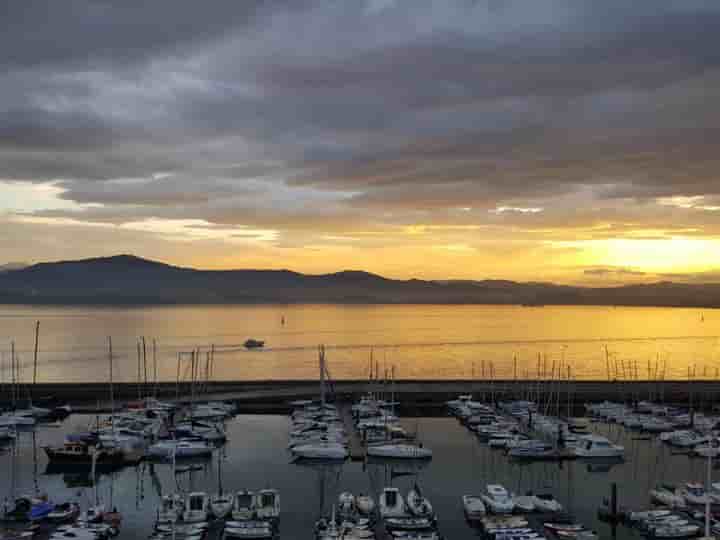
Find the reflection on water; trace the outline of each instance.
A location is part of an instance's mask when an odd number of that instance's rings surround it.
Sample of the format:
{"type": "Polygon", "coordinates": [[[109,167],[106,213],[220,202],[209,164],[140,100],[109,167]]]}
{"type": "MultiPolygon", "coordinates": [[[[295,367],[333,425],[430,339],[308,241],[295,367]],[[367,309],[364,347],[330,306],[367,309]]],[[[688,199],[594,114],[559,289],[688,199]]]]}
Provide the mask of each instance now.
{"type": "MultiPolygon", "coordinates": [[[[329,512],[342,491],[378,494],[385,486],[394,485],[406,493],[417,481],[438,512],[440,531],[450,539],[475,539],[478,534],[465,523],[461,502],[461,495],[481,493],[487,483],[500,483],[516,493],[551,491],[570,512],[608,538],[612,536],[610,526],[597,521],[597,509],[609,495],[611,482],[618,482],[620,505],[627,508],[648,507],[648,491],[660,482],[673,483],[704,479],[705,461],[675,454],[655,440],[648,440],[617,425],[592,424],[593,429],[626,447],[625,461],[612,463],[583,461],[525,463],[510,461],[501,451],[491,450],[452,418],[421,418],[411,420],[421,429],[423,442],[434,451],[433,461],[417,464],[407,464],[378,460],[342,464],[292,463],[286,449],[289,419],[283,416],[244,415],[228,422],[228,444],[211,459],[180,470],[174,475],[170,463],[143,463],[138,466],[100,474],[96,487],[88,472],[48,468],[43,451],[33,452],[33,432],[21,432],[16,447],[10,446],[0,457],[0,497],[33,492],[36,485],[57,501],[76,500],[86,507],[97,497],[104,503],[117,506],[124,516],[122,538],[143,538],[150,530],[160,496],[179,489],[217,491],[221,481],[224,490],[258,489],[273,487],[280,490],[282,499],[281,533],[284,538],[310,538],[316,520],[329,512]]],[[[65,433],[77,426],[87,425],[89,419],[73,415],[61,429],[39,426],[34,447],[61,443],[65,433]]],[[[638,538],[635,533],[621,526],[617,530],[617,539],[638,538]]]]}
{"type": "Polygon", "coordinates": [[[197,348],[217,347],[215,377],[219,379],[304,379],[317,377],[316,346],[326,343],[334,378],[365,378],[370,346],[375,346],[375,358],[395,365],[401,378],[468,378],[492,362],[497,377],[509,377],[514,374],[513,357],[518,359],[517,376],[536,376],[538,353],[547,359],[547,366],[564,354],[573,367],[573,377],[607,379],[604,345],[626,370],[644,378],[656,372],[655,365],[667,366],[666,378],[686,378],[688,366],[694,366],[697,378],[717,378],[720,373],[720,311],[668,308],[557,307],[531,308],[516,306],[456,306],[378,305],[372,306],[298,305],[290,306],[208,306],[116,308],[0,306],[0,350],[8,352],[14,338],[28,379],[34,336],[34,320],[41,320],[39,381],[106,381],[107,335],[112,335],[116,360],[115,380],[135,380],[138,336],[158,339],[158,377],[175,381],[177,353],[197,348]],[[249,337],[266,340],[266,349],[247,351],[241,344],[249,337]]]}

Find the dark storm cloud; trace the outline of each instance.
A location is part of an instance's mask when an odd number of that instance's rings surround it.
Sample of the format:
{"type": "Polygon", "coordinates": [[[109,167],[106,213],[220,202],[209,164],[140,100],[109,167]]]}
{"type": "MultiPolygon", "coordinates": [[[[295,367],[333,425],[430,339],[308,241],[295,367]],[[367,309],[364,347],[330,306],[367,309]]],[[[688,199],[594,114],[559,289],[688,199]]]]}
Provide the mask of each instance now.
{"type": "MultiPolygon", "coordinates": [[[[578,215],[573,208],[606,208],[622,198],[627,209],[612,218],[633,227],[660,221],[674,209],[647,203],[658,197],[720,194],[716,142],[720,136],[720,111],[714,102],[720,88],[720,4],[708,1],[632,3],[618,1],[592,2],[455,1],[219,2],[208,5],[194,1],[58,2],[5,2],[0,13],[0,178],[34,181],[59,180],[63,198],[105,206],[84,211],[88,218],[112,221],[159,216],[206,219],[210,221],[321,228],[324,216],[343,216],[366,230],[379,223],[442,222],[455,207],[482,209],[463,218],[475,223],[556,226],[565,218],[579,226],[597,218],[591,211],[578,215]],[[497,206],[543,208],[537,215],[490,213],[497,206]],[[578,195],[562,208],[566,195],[578,195]]],[[[683,220],[701,228],[709,215],[682,209],[683,220]]]]}

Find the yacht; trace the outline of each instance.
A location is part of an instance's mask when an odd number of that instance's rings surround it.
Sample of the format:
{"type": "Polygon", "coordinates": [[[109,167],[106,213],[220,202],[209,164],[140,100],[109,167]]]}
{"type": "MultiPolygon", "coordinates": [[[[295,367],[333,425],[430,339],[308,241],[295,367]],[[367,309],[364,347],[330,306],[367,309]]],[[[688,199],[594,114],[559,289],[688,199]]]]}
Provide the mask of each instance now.
{"type": "Polygon", "coordinates": [[[211,513],[216,519],[223,519],[230,516],[234,502],[234,496],[230,493],[224,494],[216,494],[211,497],[209,501],[209,505],[211,513]]]}
{"type": "Polygon", "coordinates": [[[207,519],[209,511],[209,499],[206,493],[202,492],[191,492],[187,497],[185,506],[185,510],[183,514],[183,521],[186,523],[194,523],[203,522],[207,519]]]}
{"type": "Polygon", "coordinates": [[[506,489],[502,486],[498,484],[488,484],[486,488],[487,493],[482,495],[482,499],[489,510],[493,513],[500,514],[511,513],[515,507],[515,505],[506,489]]]}
{"type": "Polygon", "coordinates": [[[255,514],[254,509],[255,494],[251,491],[243,490],[236,493],[234,498],[234,502],[231,514],[234,521],[245,521],[253,519],[255,514]]]}
{"type": "Polygon", "coordinates": [[[368,456],[375,457],[379,457],[403,459],[428,459],[432,458],[432,450],[419,445],[400,443],[395,444],[387,444],[373,445],[368,447],[366,452],[368,456]]]}
{"type": "Polygon", "coordinates": [[[176,459],[199,457],[206,457],[212,455],[212,447],[203,441],[175,440],[159,441],[148,448],[147,453],[149,457],[158,458],[163,458],[172,459],[174,455],[176,459]]]}
{"type": "Polygon", "coordinates": [[[612,444],[607,438],[597,435],[592,435],[579,438],[578,443],[574,450],[576,456],[584,458],[606,458],[610,457],[614,458],[623,457],[624,453],[624,447],[612,444]]]}
{"type": "Polygon", "coordinates": [[[481,497],[472,495],[463,495],[462,498],[463,506],[466,517],[469,521],[477,521],[485,517],[486,513],[486,507],[481,497]]]}
{"type": "Polygon", "coordinates": [[[43,449],[51,463],[74,464],[80,464],[91,465],[94,459],[96,464],[103,465],[121,465],[125,463],[125,456],[122,450],[113,448],[91,447],[86,444],[75,442],[67,442],[61,447],[55,447],[45,446],[43,449]]]}
{"type": "Polygon", "coordinates": [[[380,515],[383,519],[407,516],[406,504],[398,488],[390,487],[385,487],[381,493],[379,503],[380,515]]]}
{"type": "Polygon", "coordinates": [[[258,519],[262,520],[271,521],[278,520],[280,516],[280,496],[278,491],[274,489],[263,489],[256,493],[254,503],[255,513],[258,519]]]}
{"type": "Polygon", "coordinates": [[[344,460],[348,457],[349,453],[346,447],[342,444],[334,442],[319,442],[295,446],[290,450],[296,458],[313,459],[338,460],[344,460]]]}

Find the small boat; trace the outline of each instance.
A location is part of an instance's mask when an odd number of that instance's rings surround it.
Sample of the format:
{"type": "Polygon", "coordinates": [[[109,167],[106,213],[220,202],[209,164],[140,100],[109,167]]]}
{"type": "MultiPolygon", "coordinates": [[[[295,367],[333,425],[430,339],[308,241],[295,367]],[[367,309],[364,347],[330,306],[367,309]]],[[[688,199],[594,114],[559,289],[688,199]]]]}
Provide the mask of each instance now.
{"type": "Polygon", "coordinates": [[[207,443],[203,441],[175,440],[159,441],[148,448],[147,453],[149,457],[159,459],[172,459],[174,455],[175,459],[202,457],[207,457],[212,454],[213,448],[207,443]]]}
{"type": "Polygon", "coordinates": [[[486,488],[487,493],[481,496],[484,503],[491,512],[497,514],[502,514],[511,513],[515,507],[515,505],[506,489],[502,485],[496,484],[488,484],[486,488]]]}
{"type": "Polygon", "coordinates": [[[689,524],[678,525],[674,524],[655,528],[652,531],[652,537],[657,538],[687,538],[694,537],[699,533],[701,529],[698,525],[689,524]]]}
{"type": "Polygon", "coordinates": [[[612,444],[607,438],[597,435],[589,435],[591,436],[580,437],[577,446],[573,449],[576,456],[584,458],[606,458],[611,457],[614,458],[624,456],[624,447],[612,444]]]}
{"type": "Polygon", "coordinates": [[[355,504],[359,513],[362,515],[367,516],[371,515],[375,509],[375,502],[372,496],[367,494],[359,494],[355,499],[355,504]]]}
{"type": "Polygon", "coordinates": [[[217,519],[223,519],[229,516],[233,508],[234,499],[233,494],[227,493],[225,494],[216,494],[211,497],[209,503],[211,514],[217,519]]]}
{"type": "Polygon", "coordinates": [[[399,443],[397,444],[384,444],[368,446],[367,451],[367,456],[401,459],[428,459],[432,458],[432,451],[428,448],[421,446],[410,444],[405,444],[399,443]]]}
{"type": "Polygon", "coordinates": [[[191,492],[186,499],[185,510],[183,514],[183,521],[186,523],[194,523],[203,522],[206,520],[209,513],[209,499],[206,493],[202,492],[191,492]]]}
{"type": "Polygon", "coordinates": [[[689,482],[677,492],[683,497],[688,504],[695,505],[706,505],[709,501],[712,505],[713,501],[711,495],[707,493],[701,484],[689,482]]]}
{"type": "Polygon", "coordinates": [[[409,512],[415,516],[420,517],[433,518],[433,508],[430,502],[422,493],[418,485],[417,484],[407,493],[406,501],[409,512]]]}
{"type": "Polygon", "coordinates": [[[306,444],[293,447],[291,451],[297,458],[312,459],[337,460],[344,460],[348,457],[349,453],[347,449],[343,444],[332,442],[319,442],[321,443],[306,444]]]}
{"type": "Polygon", "coordinates": [[[160,508],[158,511],[157,519],[158,523],[176,523],[182,515],[184,507],[184,503],[181,495],[177,494],[172,494],[170,495],[164,495],[161,500],[160,508]]]}
{"type": "Polygon", "coordinates": [[[651,500],[660,504],[674,508],[683,508],[687,507],[685,498],[674,486],[664,485],[660,485],[649,491],[651,500]]]}
{"type": "Polygon", "coordinates": [[[627,515],[630,521],[643,521],[652,520],[672,515],[672,511],[665,509],[658,510],[654,510],[631,512],[627,515]]]}
{"type": "Polygon", "coordinates": [[[386,487],[380,495],[379,503],[380,511],[380,516],[384,519],[407,516],[406,504],[398,488],[390,487],[386,487]]]}
{"type": "Polygon", "coordinates": [[[86,465],[92,465],[93,459],[97,465],[122,465],[126,462],[125,454],[121,449],[115,448],[107,448],[92,446],[79,442],[67,442],[61,447],[53,447],[47,446],[43,447],[48,459],[52,463],[86,465]]]}
{"type": "Polygon", "coordinates": [[[250,338],[246,340],[243,344],[245,348],[250,349],[259,348],[263,348],[265,343],[264,341],[250,338]]]}
{"type": "Polygon", "coordinates": [[[536,498],[531,495],[522,495],[518,496],[514,495],[510,497],[515,507],[515,510],[522,512],[534,512],[536,508],[535,502],[536,498]]]}
{"type": "Polygon", "coordinates": [[[261,489],[255,496],[254,506],[256,515],[259,520],[269,521],[271,522],[279,519],[280,515],[280,496],[278,491],[274,489],[261,489]]]}
{"type": "Polygon", "coordinates": [[[561,512],[563,508],[561,504],[556,500],[552,494],[548,493],[544,493],[540,494],[534,494],[534,502],[536,510],[543,512],[561,512]]]}
{"type": "Polygon", "coordinates": [[[59,523],[75,520],[80,513],[80,508],[78,504],[68,502],[62,504],[56,505],[51,512],[47,514],[47,519],[52,522],[59,523]]]}
{"type": "Polygon", "coordinates": [[[433,527],[434,520],[424,517],[400,516],[396,517],[390,517],[384,518],[385,527],[388,529],[403,531],[424,531],[433,527]]]}
{"type": "Polygon", "coordinates": [[[577,523],[564,523],[546,522],[542,525],[547,529],[550,530],[557,534],[562,531],[563,532],[572,532],[577,533],[586,530],[584,525],[577,523]]]}
{"type": "Polygon", "coordinates": [[[46,518],[48,514],[54,510],[55,506],[44,497],[20,497],[14,501],[14,504],[5,513],[3,517],[8,520],[13,521],[29,521],[33,522],[42,520],[46,518]]]}
{"type": "Polygon", "coordinates": [[[245,521],[253,519],[255,515],[254,506],[255,494],[250,491],[244,490],[242,491],[238,491],[235,495],[233,508],[231,514],[234,521],[245,521]]]}
{"type": "Polygon", "coordinates": [[[486,515],[486,508],[481,497],[470,495],[463,495],[462,499],[464,511],[467,519],[471,521],[481,520],[486,515]]]}

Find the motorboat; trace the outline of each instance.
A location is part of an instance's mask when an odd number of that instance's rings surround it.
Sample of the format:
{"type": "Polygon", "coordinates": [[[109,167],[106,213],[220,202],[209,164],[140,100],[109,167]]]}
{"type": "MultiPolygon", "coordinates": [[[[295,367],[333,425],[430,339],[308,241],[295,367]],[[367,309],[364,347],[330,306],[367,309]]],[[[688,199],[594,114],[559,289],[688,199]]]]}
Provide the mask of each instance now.
{"type": "Polygon", "coordinates": [[[432,458],[432,450],[419,445],[399,443],[397,444],[388,444],[372,445],[368,447],[366,452],[368,456],[401,459],[428,459],[432,458]]]}
{"type": "Polygon", "coordinates": [[[207,518],[210,510],[209,505],[209,499],[207,494],[203,492],[190,492],[186,499],[185,509],[183,515],[183,521],[186,523],[193,523],[204,522],[207,518]]]}
{"type": "Polygon", "coordinates": [[[660,440],[674,446],[681,448],[691,448],[710,441],[711,437],[689,430],[678,430],[671,432],[661,433],[660,440]]]}
{"type": "Polygon", "coordinates": [[[157,519],[158,523],[174,523],[178,521],[183,514],[184,506],[184,502],[182,496],[177,494],[162,495],[160,507],[158,511],[157,519]]]}
{"type": "Polygon", "coordinates": [[[306,444],[293,447],[291,451],[297,458],[312,459],[337,460],[345,460],[349,454],[348,450],[343,444],[332,442],[322,442],[318,443],[306,444]]]}
{"type": "Polygon", "coordinates": [[[502,485],[496,484],[488,484],[486,488],[486,493],[482,495],[482,499],[487,507],[492,513],[499,514],[511,513],[515,507],[515,505],[506,489],[502,485]]]}
{"type": "Polygon", "coordinates": [[[361,494],[355,497],[355,504],[359,513],[362,515],[367,516],[372,515],[375,509],[375,500],[371,495],[367,494],[361,494]]]}
{"type": "Polygon", "coordinates": [[[259,520],[252,520],[248,521],[229,521],[225,523],[223,534],[223,538],[230,539],[238,538],[258,540],[274,538],[275,532],[270,522],[259,520]]]}
{"type": "Polygon", "coordinates": [[[44,497],[31,497],[21,497],[15,500],[13,505],[5,512],[4,517],[6,519],[16,521],[26,521],[35,522],[44,519],[55,509],[55,505],[50,502],[44,497]]]}
{"type": "Polygon", "coordinates": [[[172,459],[173,455],[177,459],[188,458],[207,457],[212,454],[213,448],[204,441],[176,440],[168,440],[164,441],[160,441],[154,444],[147,449],[148,456],[153,458],[168,459],[172,459]]]}
{"type": "Polygon", "coordinates": [[[63,446],[59,447],[55,447],[47,446],[43,447],[50,463],[73,464],[79,464],[90,465],[94,462],[99,465],[122,465],[126,461],[124,452],[120,449],[116,448],[107,448],[99,446],[90,446],[86,444],[78,442],[65,442],[63,446]]]}
{"type": "Polygon", "coordinates": [[[47,514],[46,519],[51,522],[58,523],[73,521],[80,515],[80,508],[77,503],[67,502],[55,506],[52,511],[47,514]]]}
{"type": "Polygon", "coordinates": [[[711,504],[714,502],[712,496],[706,492],[702,484],[689,482],[678,491],[678,494],[682,495],[687,503],[691,505],[704,505],[710,502],[711,504]]]}
{"type": "Polygon", "coordinates": [[[574,449],[575,456],[586,458],[593,458],[624,457],[624,447],[611,443],[607,438],[597,435],[591,435],[580,438],[577,445],[574,449]]]}
{"type": "Polygon", "coordinates": [[[259,348],[263,348],[265,344],[265,341],[264,341],[251,338],[245,341],[243,345],[245,348],[250,349],[259,348]]]}
{"type": "Polygon", "coordinates": [[[472,495],[463,495],[462,499],[464,511],[467,519],[471,521],[476,521],[482,519],[486,514],[486,507],[481,497],[472,495]]]}
{"type": "Polygon", "coordinates": [[[530,440],[513,447],[509,450],[508,454],[511,458],[532,460],[533,459],[539,460],[555,458],[556,454],[555,450],[552,445],[536,440],[530,440]]]}
{"type": "Polygon", "coordinates": [[[243,490],[237,492],[235,495],[233,508],[231,514],[234,521],[245,521],[253,519],[255,515],[254,505],[255,501],[255,494],[251,491],[243,490]]]}
{"type": "Polygon", "coordinates": [[[653,528],[652,535],[655,538],[689,538],[697,536],[701,529],[700,526],[692,524],[685,524],[681,525],[677,524],[669,524],[669,525],[653,528]]]}
{"type": "Polygon", "coordinates": [[[651,499],[655,502],[673,508],[686,508],[686,502],[685,498],[674,486],[666,485],[660,485],[649,491],[651,499]]]}
{"type": "Polygon", "coordinates": [[[263,489],[258,492],[255,495],[254,505],[256,517],[261,520],[272,521],[278,520],[280,516],[280,497],[279,492],[275,489],[263,489]]]}
{"type": "Polygon", "coordinates": [[[534,512],[536,508],[535,501],[535,497],[531,495],[512,495],[511,498],[515,510],[522,512],[534,512]]]}
{"type": "Polygon", "coordinates": [[[639,522],[651,520],[669,516],[672,515],[672,511],[668,509],[658,509],[660,510],[637,511],[628,513],[628,520],[635,522],[639,522]]]}
{"type": "Polygon", "coordinates": [[[548,493],[539,493],[534,495],[534,503],[536,511],[552,513],[555,512],[560,512],[563,510],[563,506],[556,500],[552,494],[548,493]]]}
{"type": "Polygon", "coordinates": [[[432,518],[434,514],[432,505],[426,497],[422,493],[419,486],[416,483],[413,488],[408,493],[406,499],[407,508],[412,515],[419,517],[423,517],[432,518]]]}
{"type": "Polygon", "coordinates": [[[385,487],[380,495],[379,504],[380,516],[384,519],[398,517],[403,517],[407,516],[407,510],[405,502],[398,488],[390,487],[385,487]]]}
{"type": "MultiPolygon", "coordinates": [[[[391,531],[412,531],[423,532],[427,531],[433,527],[434,520],[425,517],[403,516],[396,517],[389,517],[384,519],[385,528],[391,531]]],[[[410,535],[404,534],[401,538],[417,538],[417,534],[410,535]]]]}
{"type": "Polygon", "coordinates": [[[210,513],[217,519],[223,519],[231,515],[232,508],[233,510],[234,496],[230,493],[222,493],[211,496],[209,501],[210,513]]]}

